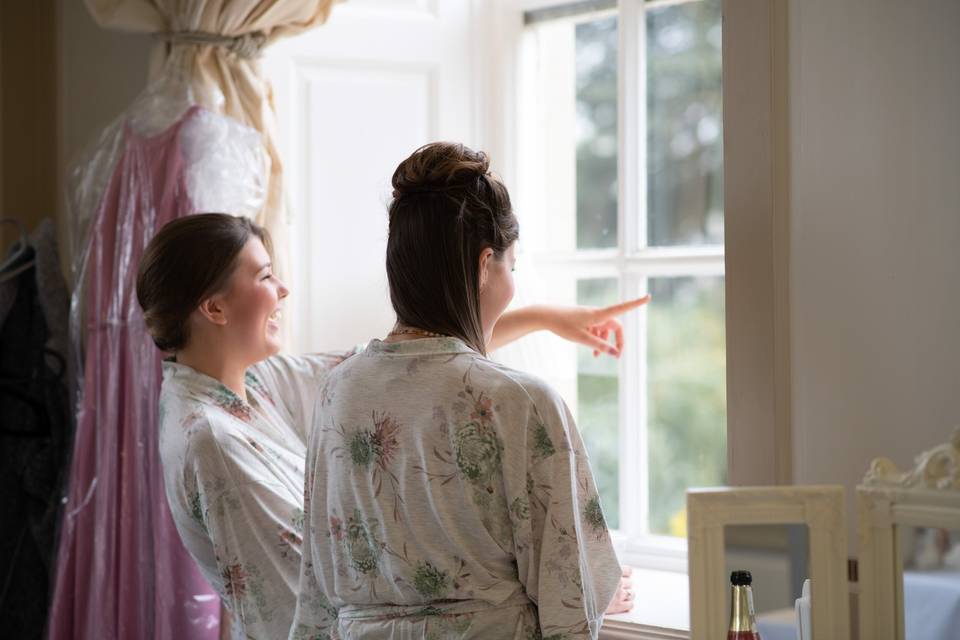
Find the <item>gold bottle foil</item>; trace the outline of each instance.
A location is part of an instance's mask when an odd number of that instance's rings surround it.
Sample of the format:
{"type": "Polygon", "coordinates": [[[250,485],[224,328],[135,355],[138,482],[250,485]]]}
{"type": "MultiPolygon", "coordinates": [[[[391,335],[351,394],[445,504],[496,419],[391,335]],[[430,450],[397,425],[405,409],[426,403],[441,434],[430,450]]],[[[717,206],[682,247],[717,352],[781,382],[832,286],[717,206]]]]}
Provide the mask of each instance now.
{"type": "Polygon", "coordinates": [[[752,591],[751,587],[747,585],[733,585],[731,595],[731,610],[729,631],[739,632],[744,631],[757,631],[754,622],[755,617],[754,610],[752,591]]]}

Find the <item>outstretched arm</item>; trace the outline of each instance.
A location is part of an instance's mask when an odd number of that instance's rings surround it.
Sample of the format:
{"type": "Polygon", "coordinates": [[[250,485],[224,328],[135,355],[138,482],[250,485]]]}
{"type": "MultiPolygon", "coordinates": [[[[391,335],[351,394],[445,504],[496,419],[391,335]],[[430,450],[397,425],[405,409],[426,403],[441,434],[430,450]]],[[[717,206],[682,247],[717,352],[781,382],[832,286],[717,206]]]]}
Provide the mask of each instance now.
{"type": "Polygon", "coordinates": [[[618,358],[623,345],[623,328],[617,317],[650,301],[650,294],[640,298],[601,308],[577,306],[532,305],[504,313],[494,328],[488,350],[493,351],[535,331],[548,330],[565,339],[593,348],[595,356],[605,352],[618,358]],[[613,345],[607,341],[612,333],[615,339],[613,345]]]}

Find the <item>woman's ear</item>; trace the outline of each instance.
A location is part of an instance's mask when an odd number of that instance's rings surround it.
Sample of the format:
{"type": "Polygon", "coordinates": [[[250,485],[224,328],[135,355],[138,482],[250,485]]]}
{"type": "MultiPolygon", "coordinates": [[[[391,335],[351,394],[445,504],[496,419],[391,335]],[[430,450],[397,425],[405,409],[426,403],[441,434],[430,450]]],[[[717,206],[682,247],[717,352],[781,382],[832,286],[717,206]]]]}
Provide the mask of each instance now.
{"type": "Polygon", "coordinates": [[[197,310],[202,316],[212,323],[218,325],[225,325],[227,322],[222,296],[213,296],[202,301],[197,310]]]}
{"type": "Polygon", "coordinates": [[[481,293],[484,289],[488,278],[488,270],[490,261],[493,259],[494,253],[491,248],[487,247],[481,253],[479,259],[479,267],[478,271],[479,275],[479,290],[481,293]]]}

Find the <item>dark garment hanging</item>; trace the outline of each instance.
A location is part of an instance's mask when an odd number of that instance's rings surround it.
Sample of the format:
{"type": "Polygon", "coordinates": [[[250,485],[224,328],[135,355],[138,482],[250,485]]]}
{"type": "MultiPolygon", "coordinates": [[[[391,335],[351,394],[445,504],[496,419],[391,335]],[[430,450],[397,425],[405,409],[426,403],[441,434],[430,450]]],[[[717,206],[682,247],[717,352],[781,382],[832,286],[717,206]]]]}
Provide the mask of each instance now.
{"type": "Polygon", "coordinates": [[[50,575],[55,553],[55,535],[72,430],[68,398],[66,362],[68,295],[60,272],[53,225],[45,220],[30,238],[23,237],[0,267],[0,628],[5,638],[41,638],[49,605],[50,575]]]}

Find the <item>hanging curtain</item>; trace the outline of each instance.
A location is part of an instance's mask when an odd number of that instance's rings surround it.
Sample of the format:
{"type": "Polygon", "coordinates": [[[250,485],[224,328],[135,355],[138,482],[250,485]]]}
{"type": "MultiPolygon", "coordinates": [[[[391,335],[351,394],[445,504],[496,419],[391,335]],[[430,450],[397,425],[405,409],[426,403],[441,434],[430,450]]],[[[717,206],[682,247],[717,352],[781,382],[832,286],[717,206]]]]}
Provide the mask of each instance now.
{"type": "Polygon", "coordinates": [[[86,0],[88,8],[96,21],[104,28],[153,33],[160,40],[151,60],[150,79],[177,71],[191,83],[195,101],[209,110],[229,116],[261,132],[271,162],[267,198],[262,212],[257,218],[271,233],[281,269],[287,245],[282,183],[283,166],[276,147],[273,97],[270,83],[261,72],[257,57],[261,49],[280,38],[297,34],[324,23],[337,0],[86,0]]]}

